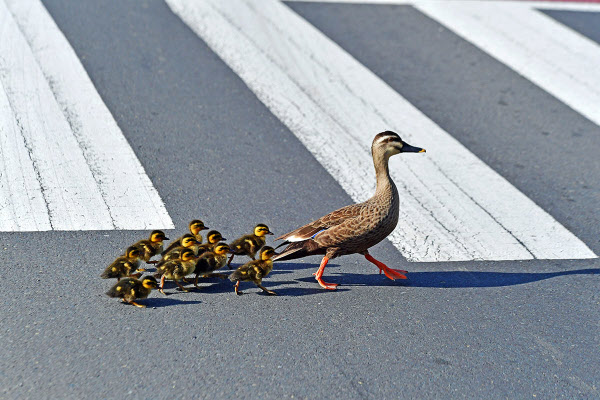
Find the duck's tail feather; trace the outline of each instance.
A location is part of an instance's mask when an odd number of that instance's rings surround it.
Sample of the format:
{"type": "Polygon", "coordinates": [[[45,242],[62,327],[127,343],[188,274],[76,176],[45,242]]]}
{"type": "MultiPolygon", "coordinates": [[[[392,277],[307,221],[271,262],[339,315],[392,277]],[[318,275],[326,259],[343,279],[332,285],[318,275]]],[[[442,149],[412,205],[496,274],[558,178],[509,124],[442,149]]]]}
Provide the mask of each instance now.
{"type": "Polygon", "coordinates": [[[295,259],[318,254],[325,254],[325,249],[321,248],[313,239],[309,239],[304,241],[296,242],[289,243],[285,249],[280,253],[276,255],[271,259],[274,261],[282,261],[295,259]]]}

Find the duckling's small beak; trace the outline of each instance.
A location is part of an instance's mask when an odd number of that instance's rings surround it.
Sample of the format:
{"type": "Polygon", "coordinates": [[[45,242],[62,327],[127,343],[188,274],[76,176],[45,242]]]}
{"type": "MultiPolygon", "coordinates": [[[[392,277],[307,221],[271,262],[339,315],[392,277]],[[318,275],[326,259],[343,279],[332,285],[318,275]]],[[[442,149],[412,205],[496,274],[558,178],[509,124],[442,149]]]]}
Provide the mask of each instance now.
{"type": "Polygon", "coordinates": [[[221,241],[226,241],[227,239],[223,237],[222,236],[221,241]]]}
{"type": "Polygon", "coordinates": [[[164,237],[163,240],[171,240],[167,237],[164,237]]]}
{"type": "Polygon", "coordinates": [[[274,233],[269,231],[270,232],[265,233],[268,235],[274,235],[274,233]]]}
{"type": "Polygon", "coordinates": [[[422,148],[417,148],[419,147],[412,146],[406,143],[405,142],[401,149],[401,152],[411,152],[422,153],[426,152],[426,150],[422,148]]]}
{"type": "Polygon", "coordinates": [[[206,230],[211,228],[204,226],[206,227],[204,227],[199,230],[206,230]]]}

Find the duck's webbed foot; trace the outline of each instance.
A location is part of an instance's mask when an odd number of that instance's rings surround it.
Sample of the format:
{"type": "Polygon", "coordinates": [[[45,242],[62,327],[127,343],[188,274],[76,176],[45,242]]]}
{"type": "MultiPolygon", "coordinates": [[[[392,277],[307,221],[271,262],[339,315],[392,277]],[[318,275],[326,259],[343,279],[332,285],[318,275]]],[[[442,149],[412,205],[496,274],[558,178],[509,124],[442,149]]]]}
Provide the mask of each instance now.
{"type": "Polygon", "coordinates": [[[337,288],[338,284],[332,283],[327,283],[325,282],[321,279],[326,265],[329,259],[327,256],[324,256],[322,260],[321,264],[317,272],[313,273],[316,279],[320,286],[326,289],[330,290],[334,290],[337,288]]]}
{"type": "Polygon", "coordinates": [[[398,270],[387,267],[386,265],[372,257],[368,252],[364,252],[363,254],[367,260],[376,265],[380,269],[380,273],[383,272],[385,276],[392,280],[399,279],[408,279],[404,274],[408,272],[404,270],[398,270]]]}

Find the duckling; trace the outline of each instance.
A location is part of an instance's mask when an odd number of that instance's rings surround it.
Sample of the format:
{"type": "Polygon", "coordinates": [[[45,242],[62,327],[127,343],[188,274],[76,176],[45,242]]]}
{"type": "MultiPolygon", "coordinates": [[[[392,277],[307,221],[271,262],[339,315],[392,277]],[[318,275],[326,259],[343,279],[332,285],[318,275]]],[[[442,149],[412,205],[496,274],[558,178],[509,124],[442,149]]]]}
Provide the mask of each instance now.
{"type": "Polygon", "coordinates": [[[220,232],[215,230],[212,230],[207,233],[207,242],[199,246],[198,250],[198,254],[201,255],[205,252],[208,251],[212,251],[215,245],[222,241],[226,240],[227,239],[223,238],[220,232]]]}
{"type": "Polygon", "coordinates": [[[157,269],[157,274],[161,275],[161,278],[159,291],[166,295],[163,289],[165,279],[173,280],[182,291],[187,292],[187,290],[178,282],[186,276],[194,272],[197,260],[199,257],[195,255],[193,250],[186,248],[181,251],[180,257],[181,258],[167,261],[159,267],[157,269]]]}
{"type": "Polygon", "coordinates": [[[231,269],[230,265],[235,255],[247,255],[254,260],[257,251],[265,245],[266,241],[265,235],[274,235],[265,224],[259,224],[255,226],[253,234],[245,235],[237,239],[230,244],[231,252],[232,254],[228,261],[227,266],[231,269]]]}
{"type": "Polygon", "coordinates": [[[196,264],[195,273],[196,271],[195,281],[194,285],[198,288],[198,279],[200,275],[207,277],[220,277],[224,279],[228,276],[224,274],[213,274],[213,272],[225,266],[230,248],[226,243],[221,242],[214,246],[214,250],[205,252],[200,256],[196,264]]]}
{"type": "Polygon", "coordinates": [[[193,234],[184,234],[180,240],[181,244],[182,245],[174,247],[163,255],[162,259],[155,265],[157,269],[161,266],[166,262],[170,260],[179,259],[181,255],[181,252],[185,249],[189,249],[193,251],[195,255],[199,254],[197,252],[199,245],[193,234]]]}
{"type": "MultiPolygon", "coordinates": [[[[202,243],[203,239],[200,233],[203,229],[204,230],[208,229],[201,220],[194,219],[189,224],[189,228],[191,235],[195,238],[198,243],[198,245],[202,243]]],[[[179,246],[183,246],[182,239],[190,234],[186,234],[173,241],[162,253],[163,256],[170,251],[179,246]]],[[[196,249],[196,255],[198,252],[196,249]]]]}
{"type": "Polygon", "coordinates": [[[149,261],[154,255],[160,254],[163,250],[163,242],[170,239],[165,236],[163,231],[159,230],[155,230],[151,232],[149,239],[140,240],[131,246],[133,246],[138,248],[140,252],[142,260],[149,264],[156,264],[158,261],[149,261]]]}
{"type": "Polygon", "coordinates": [[[266,277],[273,269],[273,262],[271,259],[275,254],[275,250],[269,246],[264,246],[260,252],[260,259],[251,261],[241,266],[235,271],[229,275],[229,279],[233,282],[236,282],[235,287],[235,293],[242,296],[243,292],[239,291],[239,287],[240,281],[252,281],[261,289],[266,293],[270,295],[277,295],[274,291],[269,290],[262,286],[262,278],[266,277]]]}
{"type": "Polygon", "coordinates": [[[402,153],[425,153],[425,149],[412,146],[402,140],[398,134],[391,131],[386,131],[375,135],[371,148],[376,177],[376,189],[374,195],[364,202],[343,207],[276,239],[285,241],[280,245],[286,245],[285,249],[274,257],[273,261],[294,259],[312,255],[323,255],[319,269],[313,274],[321,287],[334,291],[338,285],[334,283],[327,283],[322,280],[324,269],[330,259],[349,254],[361,254],[390,279],[406,279],[405,271],[390,268],[370,255],[369,249],[387,237],[396,227],[399,217],[400,195],[389,173],[388,162],[391,156],[402,153]]]}
{"type": "Polygon", "coordinates": [[[139,277],[144,270],[139,268],[140,262],[140,253],[139,249],[133,246],[127,248],[124,256],[119,257],[109,265],[101,275],[103,279],[116,278],[119,282],[122,277],[132,276],[139,271],[141,273],[135,277],[139,277]]]}
{"type": "Polygon", "coordinates": [[[145,308],[146,306],[135,302],[136,299],[142,299],[147,298],[151,291],[157,287],[157,282],[155,278],[150,276],[147,276],[139,280],[135,278],[126,278],[121,281],[116,283],[106,294],[111,297],[122,298],[123,302],[128,303],[140,308],[145,308]]]}

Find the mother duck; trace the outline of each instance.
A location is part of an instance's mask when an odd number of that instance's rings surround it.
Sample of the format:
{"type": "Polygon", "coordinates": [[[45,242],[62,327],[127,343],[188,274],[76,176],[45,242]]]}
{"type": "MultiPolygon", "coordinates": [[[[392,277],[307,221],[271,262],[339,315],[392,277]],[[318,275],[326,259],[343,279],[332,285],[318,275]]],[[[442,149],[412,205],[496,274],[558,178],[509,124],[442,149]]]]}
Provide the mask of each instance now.
{"type": "Polygon", "coordinates": [[[399,197],[397,189],[389,174],[388,160],[391,156],[401,153],[423,153],[424,149],[412,146],[404,142],[399,135],[391,131],[386,131],[375,135],[371,149],[376,175],[376,190],[373,196],[365,202],[345,206],[276,239],[285,241],[279,246],[288,245],[283,251],[274,257],[273,261],[290,260],[312,255],[324,255],[319,268],[314,275],[321,287],[332,290],[336,289],[337,284],[323,282],[322,277],[326,264],[330,259],[349,254],[363,254],[366,259],[374,264],[390,279],[406,279],[406,271],[391,269],[370,255],[368,249],[385,239],[396,227],[399,215],[399,197]]]}

